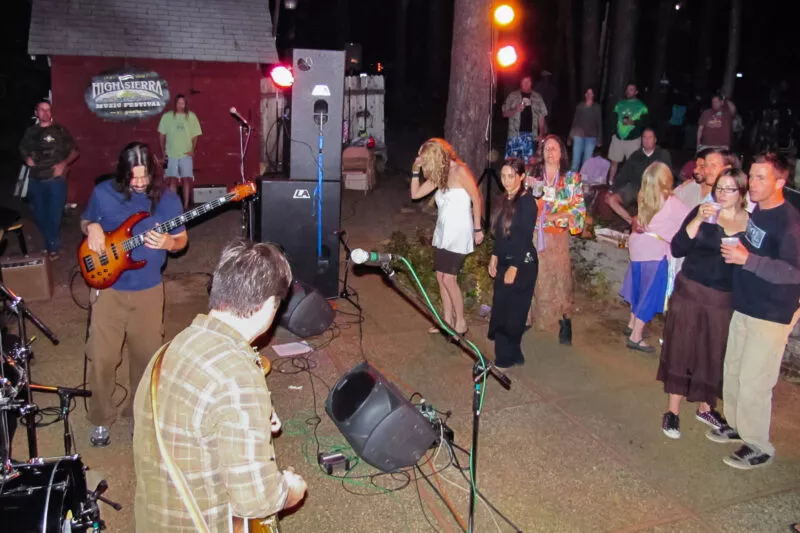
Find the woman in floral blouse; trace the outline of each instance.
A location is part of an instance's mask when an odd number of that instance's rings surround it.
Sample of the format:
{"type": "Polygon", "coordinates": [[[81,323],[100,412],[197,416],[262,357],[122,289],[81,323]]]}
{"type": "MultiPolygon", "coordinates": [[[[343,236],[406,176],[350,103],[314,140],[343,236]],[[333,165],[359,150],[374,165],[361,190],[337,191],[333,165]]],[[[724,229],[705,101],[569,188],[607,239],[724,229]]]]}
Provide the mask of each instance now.
{"type": "Polygon", "coordinates": [[[531,312],[533,326],[539,331],[554,331],[561,324],[560,342],[567,344],[571,342],[571,324],[569,319],[573,305],[573,286],[569,247],[569,235],[578,235],[583,231],[585,212],[580,175],[570,169],[566,149],[560,138],[554,135],[547,135],[540,146],[539,162],[534,169],[533,178],[528,182],[537,198],[538,218],[533,238],[539,255],[539,276],[535,291],[534,301],[531,312]]]}

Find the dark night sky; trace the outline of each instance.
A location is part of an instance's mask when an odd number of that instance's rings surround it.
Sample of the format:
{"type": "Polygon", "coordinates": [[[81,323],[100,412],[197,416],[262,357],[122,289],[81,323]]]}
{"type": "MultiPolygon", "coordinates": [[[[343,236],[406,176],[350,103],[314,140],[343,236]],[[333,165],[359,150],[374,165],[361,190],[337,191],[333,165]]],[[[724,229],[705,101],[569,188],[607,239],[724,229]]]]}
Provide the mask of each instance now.
{"type": "MultiPolygon", "coordinates": [[[[362,44],[365,65],[373,65],[380,60],[391,71],[395,55],[395,25],[398,0],[298,0],[298,9],[294,13],[282,11],[279,45],[287,45],[290,29],[295,29],[294,46],[317,48],[341,48],[346,40],[362,44]]],[[[743,80],[737,81],[736,100],[759,102],[766,98],[767,86],[783,79],[790,81],[793,87],[800,87],[800,53],[795,30],[797,9],[795,0],[744,0],[743,32],[739,70],[745,74],[743,80]]],[[[0,18],[0,118],[4,131],[20,120],[28,120],[32,99],[47,94],[48,77],[45,58],[32,61],[25,53],[30,0],[11,0],[3,4],[4,16],[0,18]]],[[[715,1],[720,7],[720,15],[712,28],[715,46],[712,70],[712,88],[720,85],[727,43],[728,10],[729,0],[682,0],[682,10],[676,13],[670,36],[668,74],[673,81],[693,72],[698,28],[692,22],[699,19],[702,1],[715,1]]],[[[533,60],[542,68],[558,70],[553,55],[555,49],[557,0],[520,0],[522,32],[527,58],[526,69],[533,60]]],[[[410,68],[405,84],[411,87],[425,86],[425,59],[429,53],[427,7],[432,0],[408,0],[410,5],[408,35],[410,68]]],[[[652,49],[657,5],[656,0],[640,0],[641,12],[635,74],[639,82],[648,83],[651,76],[648,61],[652,49]]],[[[443,71],[450,72],[448,63],[452,7],[447,7],[442,43],[443,71]]],[[[10,136],[0,133],[3,145],[0,150],[7,151],[10,136]]],[[[575,21],[575,36],[580,36],[580,21],[575,21]]],[[[582,0],[573,0],[573,4],[578,12],[582,0]]],[[[389,92],[397,81],[390,78],[389,92]]],[[[579,42],[575,44],[576,53],[580,52],[579,42]]]]}

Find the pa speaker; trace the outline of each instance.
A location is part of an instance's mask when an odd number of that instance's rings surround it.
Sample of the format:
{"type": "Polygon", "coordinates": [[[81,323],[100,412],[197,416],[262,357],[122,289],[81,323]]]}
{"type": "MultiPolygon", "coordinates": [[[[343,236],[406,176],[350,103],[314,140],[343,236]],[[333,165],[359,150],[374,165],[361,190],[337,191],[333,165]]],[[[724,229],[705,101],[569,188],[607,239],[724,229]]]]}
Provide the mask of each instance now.
{"type": "Polygon", "coordinates": [[[341,155],[343,140],[343,118],[345,53],[341,51],[296,49],[293,52],[293,70],[295,78],[292,90],[290,171],[289,175],[291,179],[312,179],[318,176],[318,152],[320,131],[323,139],[322,162],[323,177],[327,180],[341,180],[341,155]],[[323,116],[319,116],[322,110],[326,111],[323,116]]]}
{"type": "Polygon", "coordinates": [[[330,326],[335,317],[335,311],[329,302],[317,291],[307,284],[296,280],[291,285],[289,295],[280,314],[280,325],[298,337],[305,338],[321,334],[330,326]]]}
{"type": "Polygon", "coordinates": [[[257,209],[254,240],[261,242],[274,242],[282,247],[292,268],[293,278],[304,282],[318,290],[326,299],[338,296],[339,272],[339,244],[337,232],[339,228],[340,215],[341,181],[323,181],[321,194],[315,194],[317,182],[309,180],[259,179],[259,199],[256,205],[257,209]],[[322,202],[321,226],[318,216],[317,202],[322,202]],[[321,230],[321,253],[317,248],[321,230]]]}
{"type": "Polygon", "coordinates": [[[367,362],[362,362],[342,377],[331,390],[326,402],[326,412],[351,446],[356,454],[369,464],[384,472],[389,472],[416,464],[437,439],[437,434],[432,425],[386,378],[367,362]]]}

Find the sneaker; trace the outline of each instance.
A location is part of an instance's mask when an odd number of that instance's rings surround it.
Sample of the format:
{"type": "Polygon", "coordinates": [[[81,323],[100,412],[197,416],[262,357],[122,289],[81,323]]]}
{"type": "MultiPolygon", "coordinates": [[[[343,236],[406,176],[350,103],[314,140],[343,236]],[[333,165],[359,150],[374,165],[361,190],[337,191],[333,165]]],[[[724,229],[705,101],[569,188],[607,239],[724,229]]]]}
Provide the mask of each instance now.
{"type": "Polygon", "coordinates": [[[698,421],[702,422],[715,429],[720,429],[723,427],[727,426],[727,422],[723,416],[713,408],[706,412],[696,411],[695,417],[698,421]]]}
{"type": "Polygon", "coordinates": [[[103,426],[92,426],[90,430],[89,437],[90,442],[93,447],[105,447],[110,445],[110,433],[108,428],[103,426]]]}
{"type": "Polygon", "coordinates": [[[742,442],[741,438],[736,430],[726,424],[721,428],[709,430],[706,434],[706,438],[711,441],[717,443],[721,443],[742,442]]]}
{"type": "Polygon", "coordinates": [[[773,456],[760,451],[757,447],[745,444],[735,452],[729,456],[722,459],[724,463],[732,467],[743,470],[748,470],[767,465],[773,461],[773,456]]]}
{"type": "Polygon", "coordinates": [[[671,439],[679,439],[681,435],[679,425],[680,427],[679,416],[668,410],[663,416],[662,421],[662,429],[664,434],[671,439]]]}

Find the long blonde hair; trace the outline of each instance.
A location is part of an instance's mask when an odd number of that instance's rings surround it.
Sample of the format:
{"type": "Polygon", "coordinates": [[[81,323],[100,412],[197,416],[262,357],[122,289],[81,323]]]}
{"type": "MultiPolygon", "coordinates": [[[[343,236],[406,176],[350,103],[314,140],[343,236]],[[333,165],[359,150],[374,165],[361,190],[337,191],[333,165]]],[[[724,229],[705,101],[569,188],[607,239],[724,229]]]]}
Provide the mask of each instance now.
{"type": "Polygon", "coordinates": [[[662,208],[668,197],[673,194],[673,176],[668,166],[661,162],[654,162],[647,167],[642,176],[642,181],[640,190],[638,194],[638,219],[641,225],[646,227],[652,219],[662,208]]]}
{"type": "Polygon", "coordinates": [[[422,170],[425,178],[434,182],[440,190],[448,190],[448,179],[451,161],[461,164],[463,163],[457,155],[453,147],[445,140],[441,138],[432,138],[424,142],[419,151],[419,155],[422,160],[422,170]]]}

